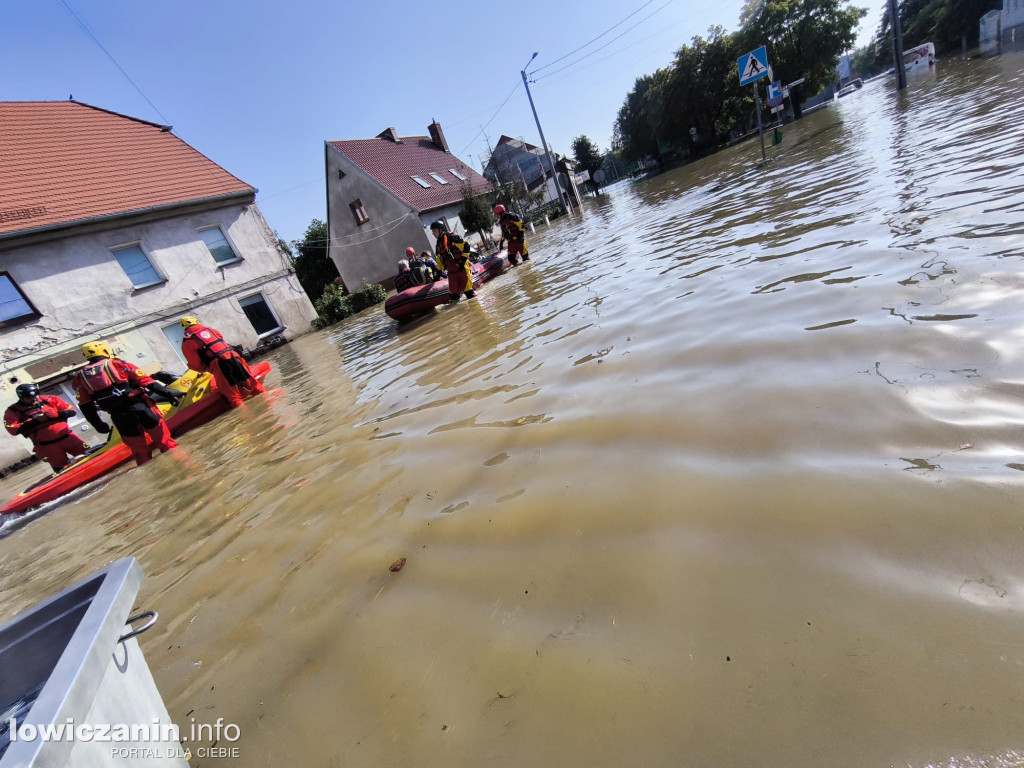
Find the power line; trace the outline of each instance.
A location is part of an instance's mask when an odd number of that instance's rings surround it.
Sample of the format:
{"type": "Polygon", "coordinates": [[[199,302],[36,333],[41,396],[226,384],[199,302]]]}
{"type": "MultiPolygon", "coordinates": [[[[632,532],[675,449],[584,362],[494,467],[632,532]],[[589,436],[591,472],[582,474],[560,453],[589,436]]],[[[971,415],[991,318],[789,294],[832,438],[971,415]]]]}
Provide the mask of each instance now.
{"type": "Polygon", "coordinates": [[[86,32],[90,37],[131,84],[159,116],[165,125],[170,125],[170,121],[166,118],[116,60],[97,38],[83,21],[70,7],[65,0],[60,0],[61,3],[69,13],[86,32]]]}
{"type": "MultiPolygon", "coordinates": [[[[693,14],[667,27],[665,27],[656,32],[639,39],[611,53],[605,57],[596,61],[590,62],[587,66],[593,66],[609,60],[629,51],[639,45],[647,41],[664,34],[672,29],[688,22],[696,14],[693,14]]],[[[562,78],[549,82],[543,83],[542,86],[549,86],[562,81],[568,77],[572,77],[575,73],[569,73],[562,78]]],[[[634,64],[645,59],[653,53],[649,50],[646,55],[640,59],[634,62],[634,64]]],[[[558,71],[562,71],[576,65],[573,63],[558,71]]],[[[550,73],[550,75],[545,75],[542,80],[557,73],[550,73]]],[[[659,54],[656,50],[653,54],[659,54]]],[[[588,68],[584,67],[580,69],[588,68]]]]}
{"type": "Polygon", "coordinates": [[[483,125],[475,136],[470,141],[463,150],[460,151],[459,155],[464,154],[467,150],[485,130],[511,98],[519,87],[521,83],[518,80],[516,84],[502,103],[496,110],[488,121],[483,125]]]}
{"type": "Polygon", "coordinates": [[[271,194],[261,195],[260,200],[267,200],[309,185],[317,182],[321,182],[325,179],[322,174],[321,176],[317,177],[280,191],[271,194]]]}
{"type": "Polygon", "coordinates": [[[653,16],[675,0],[668,0],[653,12],[606,43],[598,48],[568,64],[535,80],[534,82],[554,75],[594,55],[625,35],[653,16]]]}
{"type": "Polygon", "coordinates": [[[570,52],[544,66],[534,70],[534,73],[541,71],[565,59],[595,42],[622,24],[645,7],[655,1],[649,0],[648,1],[624,18],[609,28],[593,39],[570,52]]]}

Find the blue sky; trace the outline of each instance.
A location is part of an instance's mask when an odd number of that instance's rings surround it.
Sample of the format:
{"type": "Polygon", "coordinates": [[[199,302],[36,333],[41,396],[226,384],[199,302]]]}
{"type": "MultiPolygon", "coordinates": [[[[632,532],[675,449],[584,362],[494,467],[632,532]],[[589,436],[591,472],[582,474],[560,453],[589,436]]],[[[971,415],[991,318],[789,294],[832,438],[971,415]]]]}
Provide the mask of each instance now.
{"type": "MultiPolygon", "coordinates": [[[[154,122],[171,124],[178,136],[259,191],[257,202],[269,224],[289,241],[301,237],[312,218],[325,218],[323,141],[372,137],[391,125],[402,135],[424,135],[431,120],[440,121],[452,152],[480,171],[482,154],[503,134],[541,143],[519,73],[536,50],[531,91],[551,150],[570,155],[572,138],[585,133],[603,149],[609,148],[615,114],[637,77],[670,63],[676,49],[714,24],[735,31],[743,0],[572,0],[499,3],[458,0],[421,4],[400,0],[354,4],[328,0],[169,0],[2,0],[0,14],[0,101],[76,100],[154,122]]],[[[870,6],[860,43],[877,27],[880,11],[870,6]]]]}

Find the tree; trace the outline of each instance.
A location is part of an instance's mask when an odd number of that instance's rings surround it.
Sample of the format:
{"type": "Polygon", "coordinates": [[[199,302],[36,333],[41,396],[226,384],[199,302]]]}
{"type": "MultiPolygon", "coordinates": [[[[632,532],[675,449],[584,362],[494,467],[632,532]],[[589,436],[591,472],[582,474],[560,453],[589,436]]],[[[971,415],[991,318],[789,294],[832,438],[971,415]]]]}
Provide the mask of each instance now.
{"type": "Polygon", "coordinates": [[[785,82],[805,78],[803,88],[811,94],[836,81],[836,69],[840,56],[854,45],[860,20],[868,13],[865,9],[847,6],[848,0],[772,0],[758,6],[742,30],[742,38],[752,49],[762,44],[767,45],[770,62],[777,80],[785,82]]]}
{"type": "Polygon", "coordinates": [[[669,71],[661,68],[653,75],[644,75],[636,78],[633,90],[628,93],[618,113],[613,131],[613,144],[616,149],[621,149],[625,156],[634,160],[642,160],[650,156],[659,157],[657,135],[657,121],[662,112],[660,100],[661,90],[655,86],[669,77],[669,71]]]}
{"type": "MultiPolygon", "coordinates": [[[[905,50],[926,42],[934,42],[938,54],[960,50],[963,37],[969,47],[977,46],[979,37],[978,19],[990,10],[1002,8],[1001,0],[904,0],[899,5],[899,16],[905,50]]],[[[882,68],[892,67],[891,27],[887,5],[884,10],[873,42],[876,54],[875,63],[882,68]]]]}
{"type": "Polygon", "coordinates": [[[336,281],[340,276],[335,264],[328,256],[328,230],[325,221],[313,218],[305,233],[303,239],[294,241],[292,245],[299,254],[291,259],[295,270],[297,279],[311,301],[315,303],[323,293],[325,288],[336,281]]]}
{"type": "Polygon", "coordinates": [[[742,54],[736,35],[728,34],[721,26],[709,27],[707,40],[695,35],[690,46],[684,46],[677,51],[667,96],[670,102],[678,106],[676,121],[670,128],[674,136],[694,144],[694,149],[727,140],[734,128],[742,133],[754,104],[749,90],[738,85],[737,57],[742,54]],[[690,128],[697,128],[698,141],[693,143],[688,136],[690,128]]]}
{"type": "Polygon", "coordinates": [[[488,238],[485,233],[490,232],[494,224],[493,209],[484,195],[474,195],[468,185],[464,183],[462,187],[462,205],[458,214],[461,221],[466,230],[476,232],[480,235],[482,243],[486,244],[488,238]]]}
{"type": "Polygon", "coordinates": [[[588,171],[590,176],[588,182],[595,194],[599,191],[599,185],[594,175],[602,166],[605,159],[595,143],[585,135],[575,137],[572,143],[572,151],[578,168],[588,171]]]}
{"type": "Polygon", "coordinates": [[[281,251],[287,256],[290,261],[294,261],[294,255],[291,247],[289,243],[281,237],[277,230],[273,230],[273,234],[276,242],[281,251]]]}

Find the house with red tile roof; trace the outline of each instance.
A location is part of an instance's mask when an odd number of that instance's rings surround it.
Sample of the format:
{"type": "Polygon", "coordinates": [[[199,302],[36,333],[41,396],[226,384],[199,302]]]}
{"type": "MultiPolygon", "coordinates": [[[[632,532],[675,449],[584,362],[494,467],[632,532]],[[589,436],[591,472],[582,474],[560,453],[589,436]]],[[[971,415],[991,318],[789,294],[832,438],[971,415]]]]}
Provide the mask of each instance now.
{"type": "Polygon", "coordinates": [[[490,182],[451,153],[440,125],[435,120],[428,128],[429,136],[399,137],[393,127],[387,129],[374,138],[325,142],[329,252],[348,290],[358,290],[364,282],[390,286],[407,247],[433,252],[434,240],[428,229],[434,220],[444,221],[450,230],[467,235],[457,212],[462,206],[464,187],[474,194],[491,192],[490,182]]]}
{"type": "MultiPolygon", "coordinates": [[[[180,316],[191,315],[220,330],[228,340],[252,350],[265,340],[305,333],[316,314],[255,202],[257,190],[197,151],[164,126],[74,101],[58,102],[0,102],[0,401],[10,405],[17,383],[36,382],[45,391],[73,401],[67,380],[85,362],[80,350],[85,341],[105,339],[117,354],[147,370],[186,370],[180,350],[180,316]]],[[[0,471],[27,453],[28,441],[0,434],[0,471]]],[[[87,422],[72,422],[75,429],[88,430],[87,422]]]]}

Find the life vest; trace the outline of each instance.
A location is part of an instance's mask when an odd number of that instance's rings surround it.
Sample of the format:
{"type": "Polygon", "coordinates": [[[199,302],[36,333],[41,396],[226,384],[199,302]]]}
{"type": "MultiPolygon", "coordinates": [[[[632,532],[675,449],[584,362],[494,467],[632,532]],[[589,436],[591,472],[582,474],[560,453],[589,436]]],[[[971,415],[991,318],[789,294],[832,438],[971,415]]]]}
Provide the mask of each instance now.
{"type": "Polygon", "coordinates": [[[212,329],[202,326],[193,326],[186,331],[185,338],[195,339],[204,347],[199,353],[204,362],[208,363],[217,358],[226,359],[234,356],[234,350],[223,338],[219,333],[212,329]]]}
{"type": "Polygon", "coordinates": [[[86,365],[71,383],[78,393],[80,402],[92,401],[97,406],[109,412],[129,407],[134,402],[152,403],[143,389],[132,384],[127,374],[116,365],[112,359],[107,358],[86,365]],[[80,387],[76,386],[76,382],[81,383],[80,387]],[[89,396],[83,399],[83,393],[89,396]]]}
{"type": "Polygon", "coordinates": [[[128,383],[128,378],[115,366],[111,362],[108,357],[97,362],[87,364],[79,373],[80,379],[86,391],[90,394],[101,392],[117,387],[122,387],[128,383]]]}
{"type": "Polygon", "coordinates": [[[410,261],[410,269],[415,276],[418,284],[425,284],[434,280],[433,269],[421,260],[417,259],[414,261],[410,261]]]}
{"type": "Polygon", "coordinates": [[[460,236],[450,231],[441,235],[437,241],[435,251],[443,261],[445,267],[449,272],[463,268],[468,260],[469,244],[460,236]]]}
{"type": "Polygon", "coordinates": [[[522,219],[516,214],[507,211],[500,219],[500,225],[502,232],[504,238],[511,242],[525,242],[525,228],[522,219]]]}
{"type": "MultiPolygon", "coordinates": [[[[45,445],[60,441],[66,437],[70,430],[65,420],[59,417],[59,407],[49,400],[49,396],[40,396],[35,403],[29,404],[18,402],[9,407],[9,411],[18,417],[23,425],[27,424],[30,428],[20,433],[39,445],[45,445]],[[32,418],[38,414],[43,413],[46,406],[58,411],[58,417],[46,422],[31,422],[32,418]]],[[[5,421],[8,432],[12,431],[5,421]]]]}

